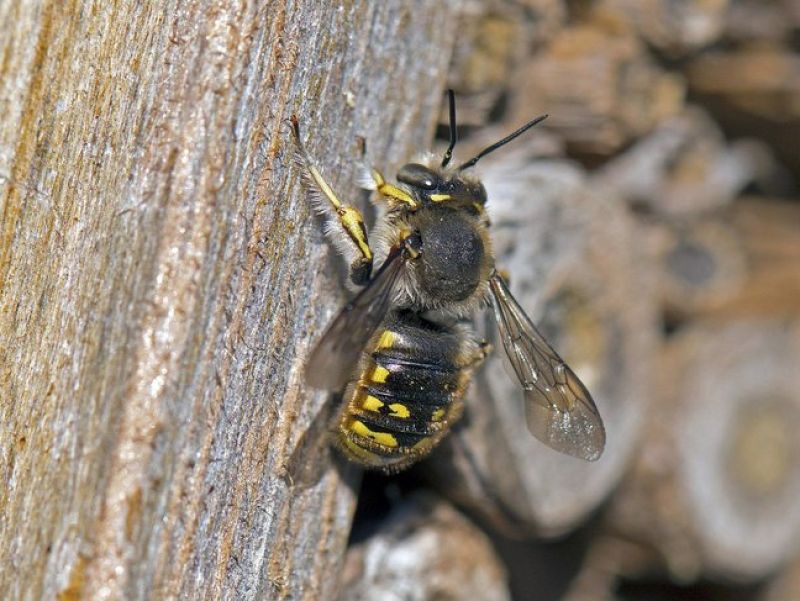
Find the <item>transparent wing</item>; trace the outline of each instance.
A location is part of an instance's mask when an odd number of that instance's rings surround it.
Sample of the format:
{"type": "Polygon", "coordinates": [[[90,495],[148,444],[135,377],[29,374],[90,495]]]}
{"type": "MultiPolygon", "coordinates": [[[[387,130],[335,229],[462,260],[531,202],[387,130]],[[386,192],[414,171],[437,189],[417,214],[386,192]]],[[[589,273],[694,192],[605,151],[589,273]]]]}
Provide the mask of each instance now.
{"type": "Polygon", "coordinates": [[[503,279],[496,272],[490,279],[495,317],[498,323],[503,345],[513,368],[524,390],[526,418],[529,431],[538,439],[557,451],[590,461],[598,460],[605,446],[605,430],[599,413],[589,393],[574,373],[544,339],[511,294],[503,279]]]}
{"type": "Polygon", "coordinates": [[[367,285],[351,302],[346,305],[328,328],[312,352],[305,369],[306,380],[312,387],[331,390],[341,390],[352,376],[352,372],[366,344],[385,316],[390,306],[396,283],[405,263],[405,257],[401,248],[393,248],[373,279],[367,285]]]}

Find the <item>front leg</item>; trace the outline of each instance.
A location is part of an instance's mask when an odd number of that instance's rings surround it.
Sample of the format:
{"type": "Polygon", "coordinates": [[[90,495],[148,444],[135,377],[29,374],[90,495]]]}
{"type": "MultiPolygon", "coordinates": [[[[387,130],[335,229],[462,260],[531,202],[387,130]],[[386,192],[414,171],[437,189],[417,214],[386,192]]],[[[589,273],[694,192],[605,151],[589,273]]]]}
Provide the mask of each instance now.
{"type": "Polygon", "coordinates": [[[302,165],[322,196],[312,195],[314,208],[325,216],[330,225],[338,221],[338,226],[326,226],[326,233],[339,252],[350,262],[350,279],[357,285],[364,285],[369,281],[373,262],[373,253],[368,242],[368,235],[361,212],[357,208],[343,203],[322,176],[300,138],[298,118],[292,116],[291,120],[294,137],[297,144],[302,165]]]}
{"type": "Polygon", "coordinates": [[[406,205],[412,210],[416,210],[418,205],[411,195],[398,187],[392,184],[387,183],[382,173],[376,168],[369,169],[369,178],[364,183],[365,188],[371,190],[375,190],[388,201],[389,206],[393,208],[399,205],[406,205]]]}

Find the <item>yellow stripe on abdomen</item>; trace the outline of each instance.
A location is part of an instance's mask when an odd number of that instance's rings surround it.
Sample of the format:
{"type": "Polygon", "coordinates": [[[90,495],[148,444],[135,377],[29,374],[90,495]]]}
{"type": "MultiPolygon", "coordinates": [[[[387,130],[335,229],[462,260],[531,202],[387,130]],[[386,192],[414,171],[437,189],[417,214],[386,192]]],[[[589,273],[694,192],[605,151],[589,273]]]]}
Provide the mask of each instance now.
{"type": "Polygon", "coordinates": [[[396,448],[398,445],[397,439],[391,434],[382,432],[376,432],[367,427],[361,420],[352,420],[354,421],[348,426],[351,431],[360,436],[371,439],[380,444],[387,447],[396,448]]]}

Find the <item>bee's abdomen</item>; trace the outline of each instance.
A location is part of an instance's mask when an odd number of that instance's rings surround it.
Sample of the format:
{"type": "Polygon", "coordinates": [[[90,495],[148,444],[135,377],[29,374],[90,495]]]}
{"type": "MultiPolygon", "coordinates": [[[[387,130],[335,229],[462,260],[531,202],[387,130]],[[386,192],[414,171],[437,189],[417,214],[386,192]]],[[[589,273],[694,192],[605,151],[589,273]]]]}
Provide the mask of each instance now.
{"type": "Polygon", "coordinates": [[[424,456],[436,445],[460,411],[461,397],[468,382],[468,373],[463,369],[460,357],[462,342],[455,332],[423,320],[414,314],[399,314],[378,331],[368,347],[369,354],[359,377],[347,390],[347,406],[339,425],[340,445],[349,457],[367,467],[375,467],[390,471],[400,469],[424,456]]]}

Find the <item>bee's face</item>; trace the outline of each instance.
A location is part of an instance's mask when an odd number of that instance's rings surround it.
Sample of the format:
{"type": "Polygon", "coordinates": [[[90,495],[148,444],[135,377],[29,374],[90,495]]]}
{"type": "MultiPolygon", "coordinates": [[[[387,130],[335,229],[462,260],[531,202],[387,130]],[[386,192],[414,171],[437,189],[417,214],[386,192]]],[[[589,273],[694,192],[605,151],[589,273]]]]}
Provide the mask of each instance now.
{"type": "Polygon", "coordinates": [[[487,197],[486,191],[482,183],[476,179],[464,176],[461,172],[456,170],[434,169],[418,163],[408,163],[401,168],[396,176],[398,181],[409,186],[420,200],[438,203],[445,201],[470,205],[476,203],[482,206],[486,203],[487,197]]]}

